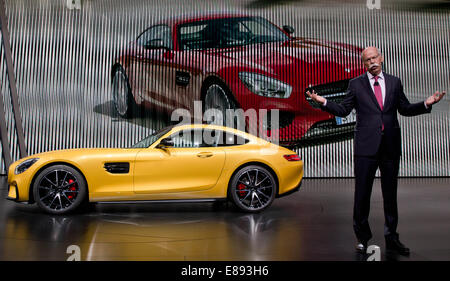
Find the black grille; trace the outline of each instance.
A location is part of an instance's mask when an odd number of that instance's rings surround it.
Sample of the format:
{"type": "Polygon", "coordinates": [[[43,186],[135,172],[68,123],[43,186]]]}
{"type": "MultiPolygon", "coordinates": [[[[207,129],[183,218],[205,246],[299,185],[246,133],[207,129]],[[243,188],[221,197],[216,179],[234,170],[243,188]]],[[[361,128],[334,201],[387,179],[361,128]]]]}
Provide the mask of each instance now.
{"type": "Polygon", "coordinates": [[[320,105],[307,96],[306,93],[307,91],[311,92],[314,90],[318,95],[322,96],[327,99],[338,103],[342,101],[346,94],[346,91],[348,87],[349,79],[343,80],[330,83],[324,84],[308,87],[305,91],[305,95],[306,99],[312,107],[316,108],[320,108],[320,105]]]}
{"type": "MultiPolygon", "coordinates": [[[[283,111],[279,111],[279,125],[278,123],[279,129],[281,129],[287,127],[291,125],[295,117],[295,114],[292,112],[283,111]]],[[[270,127],[271,117],[271,112],[270,110],[267,114],[267,116],[263,123],[263,128],[267,130],[272,130],[271,125],[270,127]]]]}

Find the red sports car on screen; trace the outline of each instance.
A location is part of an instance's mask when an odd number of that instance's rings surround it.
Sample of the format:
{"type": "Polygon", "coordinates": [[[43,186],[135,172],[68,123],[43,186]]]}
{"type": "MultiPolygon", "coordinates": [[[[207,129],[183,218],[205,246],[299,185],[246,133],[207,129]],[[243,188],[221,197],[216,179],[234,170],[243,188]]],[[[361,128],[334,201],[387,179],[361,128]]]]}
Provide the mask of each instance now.
{"type": "Polygon", "coordinates": [[[163,110],[169,113],[178,108],[184,108],[192,111],[194,101],[202,101],[204,110],[214,108],[221,110],[241,108],[245,111],[249,109],[278,109],[280,121],[278,130],[280,141],[286,143],[352,133],[355,122],[354,113],[347,118],[339,118],[322,111],[304,94],[308,90],[314,90],[328,99],[338,100],[343,98],[350,78],[363,74],[364,70],[360,58],[361,48],[346,44],[315,39],[290,36],[295,31],[289,26],[278,27],[262,17],[232,14],[211,14],[202,16],[182,17],[169,19],[149,27],[140,34],[115,61],[112,68],[113,97],[116,110],[123,117],[130,117],[136,105],[145,105],[146,110],[163,110]]]}

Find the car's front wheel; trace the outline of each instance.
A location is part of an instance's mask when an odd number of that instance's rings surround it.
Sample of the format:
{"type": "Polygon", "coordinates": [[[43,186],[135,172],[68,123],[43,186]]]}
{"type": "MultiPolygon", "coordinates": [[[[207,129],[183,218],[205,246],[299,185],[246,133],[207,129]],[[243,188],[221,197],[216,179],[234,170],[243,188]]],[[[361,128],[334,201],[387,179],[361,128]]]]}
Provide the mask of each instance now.
{"type": "Polygon", "coordinates": [[[229,184],[229,197],[238,208],[247,212],[258,212],[263,210],[270,206],[275,198],[277,190],[277,183],[273,175],[264,167],[256,165],[251,165],[242,168],[234,174],[229,184]]]}
{"type": "Polygon", "coordinates": [[[208,123],[213,124],[226,126],[231,127],[242,130],[241,126],[243,126],[242,116],[240,117],[236,111],[238,107],[231,94],[227,87],[221,83],[217,82],[213,82],[208,85],[205,92],[203,106],[204,112],[214,113],[213,115],[208,117],[208,123]]]}
{"type": "Polygon", "coordinates": [[[87,194],[87,185],[82,175],[78,171],[71,167],[66,165],[55,165],[47,168],[40,172],[34,181],[33,190],[34,199],[39,207],[46,212],[53,214],[65,214],[75,210],[85,201],[87,194]]]}

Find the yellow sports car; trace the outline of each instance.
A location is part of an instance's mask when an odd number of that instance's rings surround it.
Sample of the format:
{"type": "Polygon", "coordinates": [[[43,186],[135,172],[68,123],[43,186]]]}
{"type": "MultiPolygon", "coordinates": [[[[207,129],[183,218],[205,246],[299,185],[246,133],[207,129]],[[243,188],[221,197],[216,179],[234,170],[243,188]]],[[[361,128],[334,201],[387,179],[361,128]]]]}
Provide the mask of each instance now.
{"type": "Polygon", "coordinates": [[[35,203],[44,211],[54,214],[63,214],[74,210],[88,202],[145,202],[149,201],[204,202],[229,199],[240,209],[250,212],[260,211],[268,207],[276,197],[288,194],[299,189],[303,175],[303,162],[294,152],[241,131],[221,126],[196,124],[167,127],[145,138],[129,148],[75,149],[46,152],[27,157],[12,164],[8,172],[8,199],[18,202],[35,203]]]}

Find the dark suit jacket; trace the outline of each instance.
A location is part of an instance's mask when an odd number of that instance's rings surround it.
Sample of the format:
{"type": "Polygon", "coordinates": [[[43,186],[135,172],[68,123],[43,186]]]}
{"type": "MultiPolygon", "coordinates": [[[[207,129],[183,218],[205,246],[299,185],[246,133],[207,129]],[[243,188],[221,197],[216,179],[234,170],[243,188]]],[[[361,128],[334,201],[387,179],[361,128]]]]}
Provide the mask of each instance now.
{"type": "Polygon", "coordinates": [[[377,153],[381,140],[382,134],[382,124],[384,124],[384,133],[387,143],[392,144],[387,147],[390,155],[397,156],[401,155],[401,133],[397,116],[397,112],[405,116],[413,116],[431,112],[431,106],[427,109],[423,102],[411,104],[406,97],[404,93],[402,84],[400,79],[396,77],[383,72],[385,85],[385,101],[382,111],[377,101],[368,79],[367,73],[353,79],[349,83],[346,96],[340,104],[331,101],[327,101],[327,105],[322,107],[322,109],[336,116],[345,117],[354,109],[356,109],[356,123],[354,143],[354,154],[357,156],[373,156],[377,153]]]}

